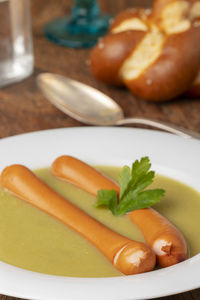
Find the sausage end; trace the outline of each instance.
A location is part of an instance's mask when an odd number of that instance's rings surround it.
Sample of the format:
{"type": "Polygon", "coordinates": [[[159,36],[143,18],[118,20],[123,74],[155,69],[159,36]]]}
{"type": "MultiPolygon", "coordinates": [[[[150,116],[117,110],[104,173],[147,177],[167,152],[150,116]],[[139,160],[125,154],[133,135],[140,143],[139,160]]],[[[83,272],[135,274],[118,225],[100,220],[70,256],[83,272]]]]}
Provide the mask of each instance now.
{"type": "Polygon", "coordinates": [[[152,250],[145,245],[145,244],[137,242],[138,243],[132,242],[122,247],[116,254],[114,258],[113,263],[118,270],[119,270],[126,275],[130,275],[137,274],[150,271],[154,269],[156,261],[156,259],[155,255],[152,250]]]}

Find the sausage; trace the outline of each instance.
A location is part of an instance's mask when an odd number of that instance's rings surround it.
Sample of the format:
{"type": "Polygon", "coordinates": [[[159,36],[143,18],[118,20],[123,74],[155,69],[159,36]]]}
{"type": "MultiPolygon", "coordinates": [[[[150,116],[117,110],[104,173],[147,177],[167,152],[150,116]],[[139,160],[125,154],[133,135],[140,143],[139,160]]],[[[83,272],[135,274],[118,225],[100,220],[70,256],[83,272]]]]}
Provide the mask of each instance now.
{"type": "MultiPolygon", "coordinates": [[[[147,243],[156,254],[157,262],[160,267],[167,267],[183,261],[187,258],[187,244],[181,232],[163,216],[162,216],[152,208],[148,208],[144,209],[140,209],[132,211],[128,214],[130,218],[140,229],[147,243]]],[[[116,183],[85,163],[71,156],[64,155],[57,158],[53,163],[51,169],[53,174],[59,178],[70,182],[82,189],[95,196],[96,196],[99,189],[115,189],[119,195],[119,185],[116,183]]]]}
{"type": "Polygon", "coordinates": [[[142,209],[136,210],[129,214],[130,219],[139,227],[142,232],[147,243],[155,253],[157,258],[157,262],[159,266],[164,267],[170,266],[182,261],[186,259],[187,255],[187,246],[184,238],[180,231],[164,217],[152,208],[142,209]]]}
{"type": "Polygon", "coordinates": [[[156,261],[155,255],[151,249],[143,243],[138,242],[127,238],[113,231],[91,217],[57,193],[41,180],[29,169],[22,165],[11,165],[4,169],[1,175],[1,185],[18,197],[44,211],[57,219],[86,238],[104,254],[118,270],[127,275],[135,274],[149,271],[154,268],[156,261]]]}

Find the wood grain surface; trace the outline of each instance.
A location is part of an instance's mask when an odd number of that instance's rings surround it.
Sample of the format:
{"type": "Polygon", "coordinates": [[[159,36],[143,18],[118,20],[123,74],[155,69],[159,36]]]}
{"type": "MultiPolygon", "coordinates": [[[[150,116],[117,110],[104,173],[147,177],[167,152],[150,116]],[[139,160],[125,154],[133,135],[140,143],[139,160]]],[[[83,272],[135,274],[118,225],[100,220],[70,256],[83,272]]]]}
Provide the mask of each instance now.
{"type": "MultiPolygon", "coordinates": [[[[149,102],[135,97],[124,88],[119,88],[109,87],[102,83],[98,82],[91,76],[88,63],[90,49],[82,49],[78,50],[66,48],[53,44],[44,38],[43,33],[43,27],[47,22],[56,17],[69,13],[73,3],[72,1],[62,0],[57,1],[53,0],[32,0],[31,4],[34,45],[35,63],[35,67],[33,75],[21,82],[0,89],[0,136],[1,138],[27,132],[46,129],[81,126],[84,125],[70,118],[50,104],[41,94],[37,88],[35,80],[38,74],[45,71],[53,72],[70,77],[92,86],[100,90],[106,94],[114,98],[124,111],[125,116],[144,117],[167,122],[186,128],[193,130],[200,133],[200,99],[189,99],[182,97],[178,99],[158,104],[149,102]]],[[[149,7],[153,1],[147,0],[101,0],[99,3],[102,11],[114,15],[127,7],[140,6],[149,7]]],[[[200,289],[192,291],[177,295],[161,298],[164,300],[200,300],[200,289]]],[[[0,295],[0,300],[10,300],[19,299],[3,295],[0,295]]]]}

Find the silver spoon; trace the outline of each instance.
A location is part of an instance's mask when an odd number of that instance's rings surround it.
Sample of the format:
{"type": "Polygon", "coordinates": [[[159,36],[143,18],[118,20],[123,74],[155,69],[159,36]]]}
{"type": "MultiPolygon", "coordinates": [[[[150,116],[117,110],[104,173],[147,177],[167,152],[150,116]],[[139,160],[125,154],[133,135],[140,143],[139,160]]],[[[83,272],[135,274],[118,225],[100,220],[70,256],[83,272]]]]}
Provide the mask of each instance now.
{"type": "Polygon", "coordinates": [[[200,139],[200,134],[165,123],[142,118],[125,118],[121,107],[108,96],[93,88],[77,81],[56,74],[48,73],[43,73],[37,76],[37,83],[40,89],[46,97],[52,104],[65,113],[75,119],[85,124],[105,126],[115,125],[136,124],[145,125],[160,129],[187,138],[195,138],[200,139]]]}

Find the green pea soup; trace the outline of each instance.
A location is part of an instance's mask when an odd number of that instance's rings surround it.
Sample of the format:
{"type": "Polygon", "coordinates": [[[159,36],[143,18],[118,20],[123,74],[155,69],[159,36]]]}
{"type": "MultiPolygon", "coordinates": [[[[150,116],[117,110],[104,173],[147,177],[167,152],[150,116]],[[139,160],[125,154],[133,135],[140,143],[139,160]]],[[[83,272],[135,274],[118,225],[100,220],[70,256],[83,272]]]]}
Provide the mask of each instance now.
{"type": "MultiPolygon", "coordinates": [[[[113,266],[99,251],[84,238],[54,218],[16,197],[1,189],[0,190],[0,260],[15,266],[29,270],[47,274],[77,277],[100,277],[121,276],[122,274],[117,270],[113,266]]],[[[154,188],[162,188],[166,190],[166,194],[162,201],[154,206],[154,208],[169,219],[183,234],[188,244],[189,256],[193,256],[200,252],[200,221],[199,217],[200,209],[200,193],[188,186],[182,183],[167,177],[157,175],[152,186],[154,188]]],[[[37,175],[56,191],[102,223],[121,234],[133,239],[140,241],[144,241],[143,237],[139,230],[130,220],[128,216],[118,217],[114,217],[108,209],[104,208],[94,208],[96,198],[66,182],[59,180],[52,176],[49,169],[46,168],[34,171],[37,175]]],[[[121,168],[99,166],[98,169],[115,180],[117,180],[121,168]]]]}

